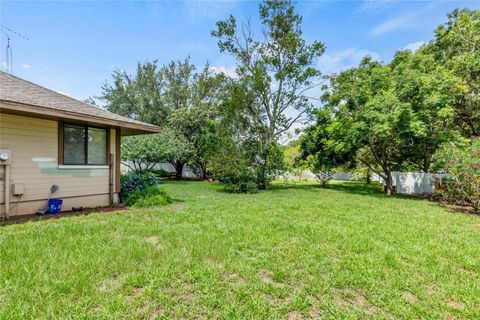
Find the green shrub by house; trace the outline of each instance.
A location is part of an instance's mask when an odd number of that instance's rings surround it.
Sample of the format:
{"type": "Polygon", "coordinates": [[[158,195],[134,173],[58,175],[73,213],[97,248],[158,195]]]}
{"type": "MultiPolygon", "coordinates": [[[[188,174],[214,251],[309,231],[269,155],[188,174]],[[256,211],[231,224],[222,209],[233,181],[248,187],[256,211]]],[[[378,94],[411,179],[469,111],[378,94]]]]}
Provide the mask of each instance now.
{"type": "Polygon", "coordinates": [[[172,201],[171,197],[159,186],[150,186],[139,192],[135,192],[128,196],[125,202],[127,206],[135,208],[145,208],[157,206],[162,206],[171,203],[172,201]]]}

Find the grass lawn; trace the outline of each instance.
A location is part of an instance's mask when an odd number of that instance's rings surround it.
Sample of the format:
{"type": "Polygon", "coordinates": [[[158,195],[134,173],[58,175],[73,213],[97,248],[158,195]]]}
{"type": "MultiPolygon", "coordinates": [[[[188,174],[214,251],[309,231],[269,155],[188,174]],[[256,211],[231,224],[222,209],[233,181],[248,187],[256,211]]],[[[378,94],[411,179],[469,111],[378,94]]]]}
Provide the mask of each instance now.
{"type": "Polygon", "coordinates": [[[205,182],[170,182],[165,187],[178,202],[166,207],[98,214],[0,227],[0,319],[53,318],[126,318],[130,319],[169,318],[279,318],[284,319],[307,318],[374,318],[480,318],[480,217],[451,212],[431,202],[399,197],[387,197],[372,188],[353,183],[335,184],[327,189],[321,189],[312,184],[275,185],[270,191],[253,194],[231,194],[223,192],[221,185],[205,182]]]}

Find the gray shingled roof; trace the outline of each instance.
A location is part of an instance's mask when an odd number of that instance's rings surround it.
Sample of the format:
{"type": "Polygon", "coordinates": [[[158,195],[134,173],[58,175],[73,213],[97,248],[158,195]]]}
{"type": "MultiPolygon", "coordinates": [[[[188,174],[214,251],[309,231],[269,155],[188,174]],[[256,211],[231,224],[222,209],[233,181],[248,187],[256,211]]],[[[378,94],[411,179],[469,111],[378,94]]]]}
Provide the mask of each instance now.
{"type": "Polygon", "coordinates": [[[121,121],[121,122],[157,128],[156,126],[124,117],[107,111],[45,88],[30,82],[0,71],[0,100],[8,101],[41,107],[87,116],[91,116],[108,120],[121,121]]]}

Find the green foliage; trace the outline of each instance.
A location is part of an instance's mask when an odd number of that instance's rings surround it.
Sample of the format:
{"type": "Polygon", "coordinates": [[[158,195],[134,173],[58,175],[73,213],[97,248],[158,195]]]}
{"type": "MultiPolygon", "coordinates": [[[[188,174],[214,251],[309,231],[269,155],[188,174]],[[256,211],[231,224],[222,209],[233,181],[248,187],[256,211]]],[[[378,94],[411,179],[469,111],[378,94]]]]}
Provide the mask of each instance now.
{"type": "Polygon", "coordinates": [[[112,75],[112,84],[105,83],[102,88],[102,94],[101,99],[107,103],[107,110],[127,117],[158,125],[164,125],[171,111],[171,106],[167,105],[165,99],[164,72],[158,67],[156,59],[154,62],[138,63],[135,75],[130,75],[125,71],[115,70],[112,75]]]}
{"type": "Polygon", "coordinates": [[[255,173],[251,167],[245,166],[240,166],[231,170],[225,171],[223,176],[219,180],[225,184],[225,189],[232,192],[239,193],[253,193],[257,192],[257,181],[255,173]]]}
{"type": "Polygon", "coordinates": [[[397,95],[394,73],[390,66],[384,66],[366,57],[358,67],[343,72],[331,77],[331,86],[322,98],[326,104],[326,111],[317,112],[317,125],[308,131],[303,143],[304,149],[303,157],[312,153],[316,158],[315,166],[323,172],[328,171],[335,165],[341,164],[353,159],[362,163],[383,177],[387,183],[387,190],[390,194],[393,190],[391,172],[398,167],[401,162],[406,145],[422,133],[422,124],[410,103],[402,101],[397,95]]]}
{"type": "Polygon", "coordinates": [[[237,20],[232,16],[225,20],[217,22],[216,29],[211,34],[217,38],[220,51],[230,53],[237,60],[236,79],[229,79],[229,96],[226,100],[227,108],[232,116],[230,122],[236,143],[249,145],[245,147],[254,153],[250,158],[251,166],[255,168],[259,188],[266,188],[273,171],[268,159],[273,146],[283,134],[312,110],[312,105],[305,92],[317,85],[320,73],[315,67],[316,60],[324,51],[324,45],[316,41],[309,44],[305,41],[301,27],[302,17],[296,13],[292,1],[266,0],[259,5],[259,15],[263,33],[259,36],[254,34],[248,21],[242,28],[237,28],[237,20]]]}
{"type": "Polygon", "coordinates": [[[318,181],[321,187],[326,187],[333,178],[333,174],[332,172],[324,171],[317,171],[313,172],[317,181],[318,181]]]}
{"type": "Polygon", "coordinates": [[[129,207],[140,208],[145,208],[157,206],[162,206],[171,203],[172,201],[171,197],[159,186],[149,186],[140,191],[137,191],[131,194],[126,198],[125,205],[129,207]]]}
{"type": "Polygon", "coordinates": [[[455,95],[455,101],[452,106],[455,113],[455,121],[465,136],[480,136],[480,30],[480,10],[458,9],[448,15],[448,21],[436,29],[435,34],[435,39],[424,49],[433,55],[437,64],[441,65],[450,70],[457,76],[461,78],[461,86],[453,87],[452,90],[455,95]]]}
{"type": "Polygon", "coordinates": [[[216,84],[210,67],[208,63],[199,74],[195,72],[196,67],[190,62],[190,57],[184,60],[173,61],[163,66],[158,66],[157,61],[138,63],[136,73],[131,75],[124,71],[114,71],[112,83],[104,83],[101,99],[106,102],[108,110],[124,116],[161,126],[165,126],[173,112],[181,108],[198,107],[211,102],[215,97],[216,84]]]}
{"type": "Polygon", "coordinates": [[[306,128],[304,133],[300,139],[300,154],[297,159],[297,165],[305,169],[317,171],[328,172],[332,171],[336,167],[342,165],[348,166],[352,162],[352,156],[347,152],[351,149],[345,147],[345,144],[334,140],[333,134],[339,129],[339,125],[335,120],[335,116],[332,109],[319,109],[315,111],[316,124],[306,128]]]}
{"type": "Polygon", "coordinates": [[[219,147],[220,140],[217,121],[218,115],[218,110],[212,106],[206,105],[197,107],[185,108],[179,109],[173,113],[169,120],[169,126],[175,128],[175,132],[184,137],[191,147],[191,153],[188,159],[188,162],[194,170],[198,169],[205,179],[208,177],[212,161],[214,161],[216,152],[219,147]]]}
{"type": "Polygon", "coordinates": [[[226,189],[237,192],[251,192],[255,189],[264,189],[276,177],[284,170],[283,153],[281,147],[276,144],[272,144],[268,152],[266,163],[260,158],[256,154],[257,147],[255,141],[250,141],[250,143],[238,144],[233,140],[226,138],[222,141],[222,148],[219,149],[216,155],[216,160],[212,167],[213,176],[220,181],[226,184],[226,189]]]}
{"type": "Polygon", "coordinates": [[[131,194],[136,192],[140,192],[147,187],[155,185],[158,179],[155,175],[149,172],[145,171],[130,171],[120,177],[121,185],[121,190],[123,194],[127,197],[131,194]]]}
{"type": "Polygon", "coordinates": [[[283,156],[285,165],[288,169],[292,169],[297,166],[297,162],[300,156],[301,152],[299,141],[300,140],[296,140],[292,141],[287,145],[283,148],[283,156]]]}
{"type": "Polygon", "coordinates": [[[188,58],[182,61],[173,61],[166,65],[159,67],[156,61],[138,64],[136,75],[130,75],[125,72],[115,71],[113,75],[113,84],[104,84],[102,98],[107,104],[108,110],[128,117],[165,127],[165,132],[150,138],[136,137],[126,138],[124,145],[127,149],[124,158],[136,162],[135,166],[138,170],[140,165],[153,167],[156,163],[164,161],[169,162],[176,168],[179,177],[185,163],[190,164],[195,170],[198,166],[205,175],[209,161],[211,161],[216,143],[215,132],[215,122],[218,114],[219,94],[224,81],[223,75],[214,75],[211,66],[207,63],[200,72],[196,72],[196,68],[188,58]]]}
{"type": "MultiPolygon", "coordinates": [[[[472,31],[478,12],[464,11],[460,12],[454,11],[446,27],[437,28],[437,38],[428,45],[423,47],[416,52],[399,51],[390,63],[382,64],[367,57],[363,59],[359,66],[331,76],[330,83],[322,97],[324,108],[316,112],[316,124],[307,128],[301,143],[302,150],[301,159],[307,159],[314,156],[314,167],[323,172],[341,164],[352,168],[361,166],[368,172],[375,172],[385,180],[387,193],[393,192],[392,170],[411,170],[428,172],[434,154],[442,144],[458,137],[457,128],[465,132],[467,125],[458,126],[459,117],[464,111],[477,123],[474,112],[466,106],[470,103],[479,111],[478,94],[473,94],[476,87],[471,85],[477,77],[476,63],[464,68],[462,72],[452,66],[455,56],[463,47],[472,48],[471,42],[476,43],[479,34],[472,31]],[[460,26],[470,30],[463,40],[470,43],[456,46],[454,34],[465,32],[460,26]],[[467,74],[471,81],[466,81],[467,74]]],[[[478,52],[465,50],[463,57],[469,61],[473,54],[477,58],[478,52]]]]}
{"type": "Polygon", "coordinates": [[[216,160],[212,165],[212,172],[214,178],[222,182],[227,190],[235,192],[255,192],[257,188],[257,181],[256,170],[249,160],[252,155],[251,151],[243,144],[237,144],[229,136],[225,135],[221,142],[222,147],[217,150],[216,156],[216,160]]]}
{"type": "Polygon", "coordinates": [[[170,176],[170,172],[166,170],[162,169],[150,169],[149,172],[153,173],[156,177],[161,178],[165,178],[170,176]]]}
{"type": "Polygon", "coordinates": [[[448,143],[436,153],[436,159],[438,164],[448,176],[446,179],[439,179],[440,187],[440,191],[446,200],[455,203],[468,203],[472,205],[476,211],[480,211],[480,138],[474,138],[469,141],[461,143],[448,143]]]}
{"type": "Polygon", "coordinates": [[[181,166],[189,160],[193,152],[192,147],[187,140],[174,131],[166,129],[162,132],[157,134],[130,136],[122,138],[122,161],[131,161],[133,166],[131,169],[138,170],[150,170],[157,164],[163,162],[167,162],[171,164],[176,168],[181,166]]]}

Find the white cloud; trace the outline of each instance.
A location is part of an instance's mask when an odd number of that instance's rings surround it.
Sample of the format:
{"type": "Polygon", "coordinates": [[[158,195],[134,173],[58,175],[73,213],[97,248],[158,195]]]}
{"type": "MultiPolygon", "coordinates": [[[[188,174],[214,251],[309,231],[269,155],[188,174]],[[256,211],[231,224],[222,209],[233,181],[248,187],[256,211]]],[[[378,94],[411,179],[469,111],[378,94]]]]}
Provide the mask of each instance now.
{"type": "Polygon", "coordinates": [[[234,67],[218,66],[210,66],[211,70],[215,73],[218,74],[222,73],[228,76],[233,78],[237,78],[238,76],[236,72],[234,67]]]}
{"type": "Polygon", "coordinates": [[[389,32],[398,30],[411,28],[415,23],[415,19],[418,14],[416,13],[406,13],[408,14],[401,15],[388,20],[371,30],[371,34],[375,36],[379,36],[389,32]]]}
{"type": "Polygon", "coordinates": [[[219,18],[225,16],[230,13],[232,9],[236,4],[237,0],[225,0],[221,1],[203,0],[191,0],[185,2],[185,8],[188,20],[193,23],[194,23],[207,18],[219,18]]]}
{"type": "Polygon", "coordinates": [[[377,13],[383,11],[387,6],[393,2],[392,0],[364,0],[361,4],[358,9],[358,12],[363,13],[377,13]]]}
{"type": "Polygon", "coordinates": [[[321,56],[318,61],[318,67],[323,74],[336,73],[357,66],[363,57],[367,56],[371,56],[374,60],[381,61],[380,55],[376,52],[364,49],[349,48],[347,49],[333,53],[327,53],[321,56]]]}
{"type": "Polygon", "coordinates": [[[29,64],[25,63],[21,63],[20,66],[22,69],[30,69],[31,67],[29,64]]]}
{"type": "Polygon", "coordinates": [[[410,43],[406,45],[406,46],[401,49],[405,50],[409,50],[413,52],[417,51],[420,47],[424,45],[426,43],[423,41],[418,41],[416,42],[410,43]]]}

